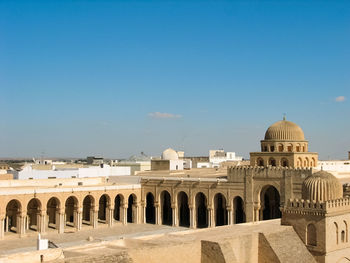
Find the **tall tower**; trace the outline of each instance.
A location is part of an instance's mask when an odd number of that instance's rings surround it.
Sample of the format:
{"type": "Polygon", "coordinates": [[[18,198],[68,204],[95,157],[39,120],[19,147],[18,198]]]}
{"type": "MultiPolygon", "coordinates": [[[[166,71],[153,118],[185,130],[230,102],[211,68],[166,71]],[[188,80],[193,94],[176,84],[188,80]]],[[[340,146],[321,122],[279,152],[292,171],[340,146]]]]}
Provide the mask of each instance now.
{"type": "Polygon", "coordinates": [[[316,167],[318,160],[318,154],[314,152],[308,152],[308,141],[305,139],[303,131],[298,125],[292,122],[288,121],[284,117],[284,119],[273,124],[268,128],[265,134],[264,140],[261,140],[261,152],[250,152],[250,166],[279,166],[296,168],[297,167],[316,167]]]}
{"type": "Polygon", "coordinates": [[[302,188],[302,200],[295,199],[287,201],[282,209],[282,215],[281,224],[293,226],[294,229],[316,260],[321,263],[346,262],[350,262],[350,244],[348,235],[350,220],[350,198],[343,198],[343,189],[338,179],[331,174],[324,171],[320,171],[306,178],[303,183],[302,188]]]}

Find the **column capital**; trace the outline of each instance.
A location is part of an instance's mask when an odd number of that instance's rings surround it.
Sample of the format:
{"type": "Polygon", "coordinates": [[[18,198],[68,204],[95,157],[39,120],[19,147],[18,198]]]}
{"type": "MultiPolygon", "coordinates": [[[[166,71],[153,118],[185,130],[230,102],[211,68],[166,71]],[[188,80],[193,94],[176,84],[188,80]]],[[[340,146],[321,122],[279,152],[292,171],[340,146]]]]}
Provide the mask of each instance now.
{"type": "Polygon", "coordinates": [[[46,210],[41,210],[40,213],[41,216],[45,216],[47,212],[46,210]]]}
{"type": "Polygon", "coordinates": [[[19,211],[19,216],[22,217],[26,217],[27,215],[27,211],[21,211],[20,213],[19,211]]]}

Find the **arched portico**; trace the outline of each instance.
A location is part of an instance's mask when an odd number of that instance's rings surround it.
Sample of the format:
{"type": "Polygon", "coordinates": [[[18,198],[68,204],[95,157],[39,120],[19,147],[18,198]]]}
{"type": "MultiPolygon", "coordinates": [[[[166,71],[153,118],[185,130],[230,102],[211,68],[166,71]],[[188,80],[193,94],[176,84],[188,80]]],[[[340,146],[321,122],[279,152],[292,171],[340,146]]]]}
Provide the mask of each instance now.
{"type": "Polygon", "coordinates": [[[137,199],[136,195],[132,194],[130,194],[128,198],[127,216],[127,222],[130,223],[137,223],[137,199]]]}
{"type": "Polygon", "coordinates": [[[278,191],[275,187],[271,185],[267,185],[262,188],[260,195],[260,208],[261,206],[260,215],[260,220],[267,220],[271,219],[280,218],[281,217],[280,204],[280,195],[278,191]]]}
{"type": "Polygon", "coordinates": [[[198,228],[204,228],[208,227],[208,220],[207,203],[207,199],[205,195],[201,192],[200,192],[196,194],[195,198],[195,202],[196,220],[196,224],[198,228]]]}
{"type": "Polygon", "coordinates": [[[5,227],[5,232],[21,233],[21,212],[22,208],[21,203],[17,200],[14,199],[9,202],[8,203],[6,207],[5,227]]]}
{"type": "Polygon", "coordinates": [[[171,197],[168,191],[165,190],[161,192],[160,197],[161,214],[162,224],[165,225],[172,225],[172,213],[173,215],[171,204],[171,197]]]}
{"type": "Polygon", "coordinates": [[[48,200],[47,205],[47,224],[48,228],[53,228],[59,230],[60,224],[60,203],[59,199],[55,197],[52,197],[48,200]]]}
{"type": "Polygon", "coordinates": [[[115,198],[114,205],[114,217],[113,215],[114,220],[119,221],[123,221],[123,216],[124,196],[122,194],[118,194],[115,198]]]}
{"type": "Polygon", "coordinates": [[[180,192],[179,192],[177,197],[178,211],[179,226],[189,227],[190,225],[190,213],[188,201],[188,197],[186,193],[182,191],[180,192]]]}
{"type": "Polygon", "coordinates": [[[217,193],[214,197],[214,210],[215,222],[215,226],[219,226],[226,225],[228,224],[227,217],[226,200],[223,194],[219,193],[217,193]]]}
{"type": "Polygon", "coordinates": [[[239,196],[238,196],[234,198],[233,203],[234,219],[234,223],[236,224],[240,223],[244,223],[246,221],[244,209],[244,204],[243,199],[239,196]]]}
{"type": "Polygon", "coordinates": [[[155,213],[154,198],[153,194],[149,192],[146,196],[146,211],[145,215],[146,217],[146,223],[155,224],[155,213]]]}
{"type": "Polygon", "coordinates": [[[98,221],[102,223],[108,223],[109,213],[109,208],[110,198],[107,194],[103,194],[99,199],[98,216],[98,221]]]}
{"type": "Polygon", "coordinates": [[[79,211],[78,206],[78,200],[75,196],[71,196],[69,197],[68,197],[65,203],[65,214],[66,216],[65,225],[69,227],[73,227],[80,231],[81,227],[81,211],[79,211]]]}
{"type": "Polygon", "coordinates": [[[95,201],[93,196],[89,195],[83,199],[83,205],[82,218],[82,222],[83,224],[92,225],[93,227],[94,219],[94,215],[95,201]]]}
{"type": "Polygon", "coordinates": [[[29,230],[41,232],[42,229],[44,233],[45,227],[45,226],[42,221],[43,220],[45,219],[44,215],[42,218],[41,213],[41,203],[39,199],[35,198],[34,198],[30,200],[27,206],[27,223],[26,227],[28,231],[29,230]]]}

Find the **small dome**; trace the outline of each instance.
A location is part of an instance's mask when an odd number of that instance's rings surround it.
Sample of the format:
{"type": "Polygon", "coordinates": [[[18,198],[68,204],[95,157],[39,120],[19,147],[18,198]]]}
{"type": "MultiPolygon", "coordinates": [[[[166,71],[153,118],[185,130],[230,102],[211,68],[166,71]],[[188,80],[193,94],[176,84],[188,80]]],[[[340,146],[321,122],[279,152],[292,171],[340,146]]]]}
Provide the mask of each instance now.
{"type": "Polygon", "coordinates": [[[303,130],[296,124],[292,122],[288,121],[284,119],[273,124],[268,128],[265,134],[265,140],[273,140],[292,141],[301,141],[305,140],[303,130]]]}
{"type": "Polygon", "coordinates": [[[318,201],[322,202],[330,200],[338,199],[343,197],[343,189],[341,184],[337,178],[330,173],[323,171],[319,171],[308,177],[304,181],[302,187],[302,198],[305,200],[311,200],[318,201]]]}
{"type": "Polygon", "coordinates": [[[178,160],[178,155],[176,151],[170,148],[166,149],[165,151],[163,151],[162,155],[162,159],[165,160],[178,160]]]}

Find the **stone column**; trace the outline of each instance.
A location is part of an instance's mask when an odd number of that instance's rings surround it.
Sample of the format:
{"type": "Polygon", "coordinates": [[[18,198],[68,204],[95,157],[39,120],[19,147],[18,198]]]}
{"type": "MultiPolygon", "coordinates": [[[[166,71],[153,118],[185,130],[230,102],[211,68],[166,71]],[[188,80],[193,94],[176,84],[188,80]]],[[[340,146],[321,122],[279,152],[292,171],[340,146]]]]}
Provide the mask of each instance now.
{"type": "Polygon", "coordinates": [[[65,223],[65,212],[64,210],[60,210],[56,212],[56,229],[57,229],[59,234],[64,233],[65,223]]]}
{"type": "Polygon", "coordinates": [[[208,227],[215,227],[214,212],[213,208],[212,207],[208,207],[208,227]]]}
{"type": "Polygon", "coordinates": [[[155,224],[160,225],[162,224],[161,213],[160,205],[158,201],[157,203],[154,204],[155,208],[155,224]]]}
{"type": "Polygon", "coordinates": [[[139,217],[139,210],[140,204],[138,203],[136,203],[132,205],[133,223],[139,224],[138,223],[140,222],[139,217]]]}
{"type": "Polygon", "coordinates": [[[5,218],[6,217],[2,216],[0,218],[0,240],[4,238],[4,234],[5,222],[5,218]]]}
{"type": "Polygon", "coordinates": [[[195,229],[196,227],[195,207],[193,206],[189,206],[190,214],[190,228],[191,228],[195,229]]]}
{"type": "Polygon", "coordinates": [[[9,218],[10,217],[6,216],[6,222],[5,229],[5,233],[9,231],[9,218]]]}
{"type": "Polygon", "coordinates": [[[228,222],[227,220],[228,225],[232,225],[234,224],[233,211],[232,207],[227,207],[228,222]]]}
{"type": "Polygon", "coordinates": [[[122,216],[121,214],[122,218],[122,222],[125,226],[127,223],[127,212],[128,204],[125,205],[124,203],[122,211],[122,216]]]}
{"type": "Polygon", "coordinates": [[[76,217],[77,215],[76,223],[76,227],[77,231],[80,231],[82,227],[82,208],[78,208],[77,210],[76,217]]]}
{"type": "Polygon", "coordinates": [[[261,216],[260,213],[260,206],[255,206],[254,209],[254,220],[255,222],[259,221],[261,216]]]}
{"type": "Polygon", "coordinates": [[[18,217],[19,224],[17,226],[17,230],[20,236],[20,237],[24,237],[26,233],[26,226],[27,222],[26,218],[27,216],[26,212],[22,212],[18,217]]]}
{"type": "Polygon", "coordinates": [[[145,201],[142,201],[141,204],[141,211],[142,209],[141,218],[141,223],[145,224],[146,222],[146,205],[145,201]]]}
{"type": "Polygon", "coordinates": [[[174,204],[171,206],[172,210],[172,226],[176,227],[179,226],[178,217],[178,213],[177,213],[178,211],[177,206],[178,205],[174,204]]]}
{"type": "Polygon", "coordinates": [[[110,228],[111,227],[113,226],[113,221],[114,209],[110,207],[108,207],[106,213],[106,222],[110,228]]]}
{"type": "Polygon", "coordinates": [[[38,227],[38,232],[42,234],[46,233],[46,212],[47,211],[43,210],[39,213],[38,218],[39,216],[38,227]]]}
{"type": "Polygon", "coordinates": [[[96,209],[92,210],[92,217],[90,218],[91,224],[93,227],[93,228],[97,228],[98,224],[98,210],[94,210],[96,209]]]}

